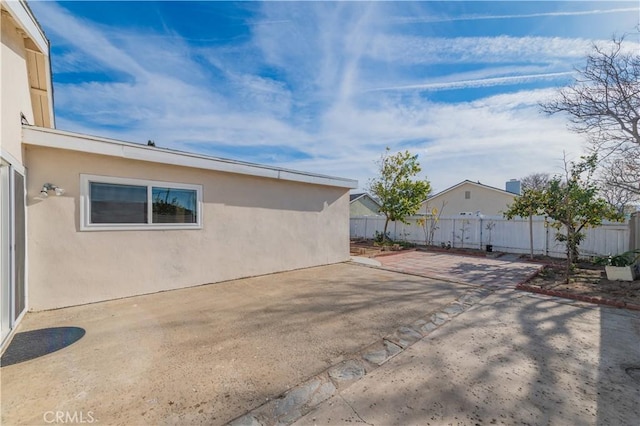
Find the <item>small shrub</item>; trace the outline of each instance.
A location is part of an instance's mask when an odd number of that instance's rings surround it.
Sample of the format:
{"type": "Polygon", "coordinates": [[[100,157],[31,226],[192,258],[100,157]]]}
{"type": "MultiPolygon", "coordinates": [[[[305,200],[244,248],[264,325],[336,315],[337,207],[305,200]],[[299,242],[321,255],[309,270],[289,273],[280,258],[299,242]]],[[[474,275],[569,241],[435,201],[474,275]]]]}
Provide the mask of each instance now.
{"type": "Polygon", "coordinates": [[[392,241],[390,238],[389,232],[386,233],[386,237],[383,232],[375,231],[374,242],[375,243],[382,244],[385,240],[390,243],[392,243],[392,241]]]}
{"type": "Polygon", "coordinates": [[[411,248],[416,247],[416,244],[411,242],[405,241],[399,241],[397,244],[404,248],[411,248]]]}
{"type": "Polygon", "coordinates": [[[612,255],[601,257],[597,257],[594,263],[601,266],[610,266],[621,267],[630,266],[634,264],[640,257],[640,250],[632,250],[616,255],[612,255]]]}

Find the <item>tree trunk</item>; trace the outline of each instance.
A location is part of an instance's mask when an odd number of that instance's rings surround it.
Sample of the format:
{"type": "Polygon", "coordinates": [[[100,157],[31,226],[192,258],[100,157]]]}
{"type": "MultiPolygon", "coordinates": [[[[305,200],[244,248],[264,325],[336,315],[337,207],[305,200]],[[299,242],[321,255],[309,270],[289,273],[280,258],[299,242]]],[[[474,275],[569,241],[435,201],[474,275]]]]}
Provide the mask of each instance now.
{"type": "Polygon", "coordinates": [[[387,238],[387,230],[388,224],[390,220],[389,217],[387,217],[385,223],[383,234],[382,243],[386,242],[387,238]]]}
{"type": "Polygon", "coordinates": [[[534,259],[534,252],[533,235],[532,214],[530,214],[529,217],[529,224],[530,244],[530,258],[533,259],[534,259]]]}
{"type": "Polygon", "coordinates": [[[574,261],[577,257],[577,253],[575,235],[575,229],[571,226],[567,225],[566,247],[567,249],[567,262],[565,274],[565,283],[568,284],[570,276],[574,261]]]}

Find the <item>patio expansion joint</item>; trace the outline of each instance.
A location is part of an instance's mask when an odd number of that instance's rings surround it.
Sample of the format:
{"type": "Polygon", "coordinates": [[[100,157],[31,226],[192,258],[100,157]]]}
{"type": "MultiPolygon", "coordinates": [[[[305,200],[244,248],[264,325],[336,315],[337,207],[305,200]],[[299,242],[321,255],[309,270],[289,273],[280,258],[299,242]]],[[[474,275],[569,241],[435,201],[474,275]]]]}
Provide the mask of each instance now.
{"type": "Polygon", "coordinates": [[[374,424],[372,423],[367,422],[358,412],[353,406],[343,395],[339,394],[338,395],[338,396],[352,411],[359,420],[363,423],[370,426],[374,426],[374,424]]]}
{"type": "MultiPolygon", "coordinates": [[[[340,392],[381,366],[419,341],[428,337],[431,333],[461,314],[470,309],[490,295],[494,293],[494,290],[485,288],[472,288],[465,291],[462,295],[439,310],[430,312],[425,316],[410,323],[399,327],[393,332],[350,356],[345,360],[329,367],[283,393],[229,422],[228,426],[278,426],[291,424],[331,397],[340,396],[340,392]]],[[[354,410],[356,416],[362,421],[369,424],[354,410]]]]}

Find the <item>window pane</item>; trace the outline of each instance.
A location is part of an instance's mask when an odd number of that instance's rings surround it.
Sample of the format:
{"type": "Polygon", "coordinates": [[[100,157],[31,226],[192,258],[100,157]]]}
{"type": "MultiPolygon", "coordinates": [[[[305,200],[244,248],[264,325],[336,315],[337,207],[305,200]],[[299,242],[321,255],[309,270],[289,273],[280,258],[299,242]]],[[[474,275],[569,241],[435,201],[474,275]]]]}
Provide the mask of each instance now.
{"type": "Polygon", "coordinates": [[[153,215],[153,223],[197,223],[197,191],[193,190],[170,188],[152,187],[152,197],[153,203],[152,207],[153,215]]]}
{"type": "Polygon", "coordinates": [[[147,223],[147,186],[140,186],[126,185],[92,182],[90,182],[91,223],[106,223],[129,224],[147,223]]]}

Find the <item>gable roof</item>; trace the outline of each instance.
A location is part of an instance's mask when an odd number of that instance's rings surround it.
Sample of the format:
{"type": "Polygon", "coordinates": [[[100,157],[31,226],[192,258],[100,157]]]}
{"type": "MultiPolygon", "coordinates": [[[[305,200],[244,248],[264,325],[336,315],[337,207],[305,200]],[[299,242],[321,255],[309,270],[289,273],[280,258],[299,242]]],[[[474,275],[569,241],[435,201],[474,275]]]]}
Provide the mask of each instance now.
{"type": "Polygon", "coordinates": [[[105,138],[34,126],[22,125],[22,142],[30,145],[61,149],[157,163],[187,167],[275,179],[344,188],[357,188],[358,184],[356,180],[304,172],[251,163],[191,153],[105,138]]]}
{"type": "Polygon", "coordinates": [[[357,200],[367,194],[365,193],[351,193],[350,196],[350,202],[353,202],[357,200]]]}
{"type": "Polygon", "coordinates": [[[352,203],[360,199],[365,197],[370,199],[372,201],[377,205],[380,206],[380,203],[374,198],[367,193],[352,193],[354,194],[350,194],[350,203],[352,203]]]}
{"type": "Polygon", "coordinates": [[[515,197],[518,195],[498,188],[483,184],[479,182],[474,182],[467,179],[457,184],[437,193],[433,195],[429,196],[427,200],[440,196],[446,193],[462,186],[466,184],[469,184],[483,188],[492,190],[500,193],[504,195],[509,195],[515,197]]]}

